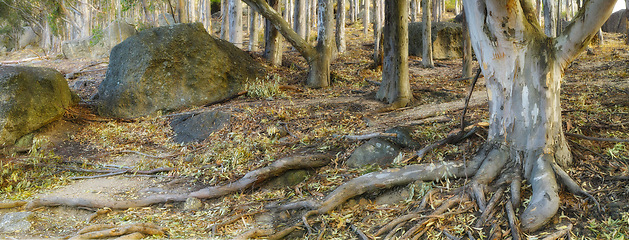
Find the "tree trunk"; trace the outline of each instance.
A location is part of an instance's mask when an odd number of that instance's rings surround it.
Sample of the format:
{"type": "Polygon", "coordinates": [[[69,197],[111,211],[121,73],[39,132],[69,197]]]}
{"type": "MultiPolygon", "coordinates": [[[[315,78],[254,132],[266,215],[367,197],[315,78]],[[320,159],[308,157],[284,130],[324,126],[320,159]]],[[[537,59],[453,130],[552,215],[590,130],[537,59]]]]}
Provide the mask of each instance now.
{"type": "Polygon", "coordinates": [[[381,0],[375,0],[374,5],[374,53],[373,55],[375,64],[379,67],[382,63],[383,54],[382,51],[382,36],[383,36],[382,32],[383,24],[384,2],[381,0]]]}
{"type": "Polygon", "coordinates": [[[249,7],[249,16],[250,20],[249,27],[249,51],[253,52],[258,50],[258,26],[259,26],[257,22],[258,17],[258,13],[257,12],[252,9],[254,8],[249,7]]]}
{"type": "Polygon", "coordinates": [[[556,32],[557,24],[557,18],[556,1],[552,0],[543,0],[543,10],[544,18],[545,34],[549,37],[556,37],[557,35],[557,30],[556,32]]]}
{"type": "Polygon", "coordinates": [[[410,16],[411,22],[417,22],[418,20],[417,16],[418,10],[418,0],[411,0],[410,3],[410,16]]]}
{"type": "Polygon", "coordinates": [[[431,16],[432,0],[423,0],[423,4],[422,9],[423,11],[422,16],[422,20],[424,25],[422,33],[422,63],[424,67],[433,68],[434,64],[432,56],[432,50],[431,27],[431,16]]]}
{"type": "Polygon", "coordinates": [[[333,4],[332,0],[318,0],[318,30],[316,50],[316,54],[313,55],[309,65],[310,67],[307,79],[307,85],[312,88],[320,88],[330,86],[329,68],[332,57],[332,49],[334,37],[333,32],[333,4]]]}
{"type": "Polygon", "coordinates": [[[241,0],[229,0],[229,29],[230,27],[229,36],[230,42],[241,49],[243,46],[242,12],[242,5],[241,0]]]}
{"type": "Polygon", "coordinates": [[[222,19],[221,26],[221,39],[228,41],[230,40],[229,37],[229,31],[230,33],[229,26],[229,17],[230,15],[228,11],[229,9],[229,1],[233,1],[231,0],[221,0],[221,15],[222,19]]]}
{"type": "Polygon", "coordinates": [[[626,8],[626,19],[625,17],[626,25],[626,36],[625,41],[626,45],[629,45],[629,0],[625,0],[626,8]]]}
{"type": "Polygon", "coordinates": [[[213,35],[214,34],[212,30],[212,19],[211,0],[205,0],[205,9],[204,20],[206,28],[208,32],[209,33],[213,35]]]}
{"type": "MultiPolygon", "coordinates": [[[[556,39],[545,36],[539,27],[532,4],[526,1],[510,0],[466,0],[464,6],[474,50],[486,80],[489,99],[490,124],[488,132],[487,146],[491,146],[500,154],[485,165],[495,165],[496,169],[482,165],[475,177],[478,181],[491,182],[506,164],[516,171],[521,171],[532,187],[532,196],[526,209],[521,215],[521,223],[524,230],[529,232],[539,229],[554,216],[559,207],[558,186],[556,176],[566,175],[557,164],[565,167],[571,160],[571,155],[561,128],[560,85],[564,70],[580,51],[584,49],[610,14],[616,1],[602,0],[590,0],[584,5],[585,13],[580,14],[556,39]]],[[[513,187],[512,192],[521,190],[513,187]]]]}
{"type": "Polygon", "coordinates": [[[306,9],[307,4],[305,3],[309,0],[295,0],[295,10],[293,16],[294,16],[293,23],[293,27],[300,37],[306,39],[306,19],[307,7],[306,9]]]}
{"type": "MultiPolygon", "coordinates": [[[[265,48],[264,57],[269,61],[272,66],[281,66],[282,62],[282,38],[279,32],[275,27],[269,20],[265,19],[265,48]]],[[[280,11],[280,0],[268,0],[268,4],[276,11],[280,11]]]]}
{"type": "Polygon", "coordinates": [[[390,103],[395,108],[405,107],[410,102],[412,95],[409,82],[408,61],[408,1],[404,0],[385,0],[385,18],[383,31],[384,35],[384,56],[382,76],[382,83],[376,95],[377,99],[390,103]]]}
{"type": "Polygon", "coordinates": [[[153,19],[151,14],[149,14],[146,2],[146,0],[141,0],[142,9],[144,13],[145,23],[150,26],[155,26],[155,24],[154,19],[153,19]]]}
{"type": "Polygon", "coordinates": [[[336,44],[338,53],[344,53],[346,49],[345,32],[346,31],[345,26],[345,0],[337,0],[337,4],[336,29],[336,44]]]}
{"type": "Polygon", "coordinates": [[[462,78],[472,77],[472,57],[473,59],[472,50],[472,46],[471,42],[469,29],[467,25],[467,23],[465,19],[465,13],[463,13],[464,17],[463,18],[462,31],[463,43],[463,47],[462,70],[462,78]]]}
{"type": "Polygon", "coordinates": [[[370,23],[371,23],[370,18],[370,0],[364,0],[364,4],[363,25],[363,32],[364,36],[367,36],[370,23]]]}

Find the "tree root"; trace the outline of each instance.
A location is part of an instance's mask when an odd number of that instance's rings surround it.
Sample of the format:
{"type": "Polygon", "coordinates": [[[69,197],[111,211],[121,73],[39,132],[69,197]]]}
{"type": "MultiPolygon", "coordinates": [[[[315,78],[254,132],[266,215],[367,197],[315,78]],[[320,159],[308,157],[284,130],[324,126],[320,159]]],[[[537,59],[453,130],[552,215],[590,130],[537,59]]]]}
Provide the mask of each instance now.
{"type": "Polygon", "coordinates": [[[143,207],[149,206],[154,204],[170,202],[182,202],[191,197],[203,199],[221,197],[250,187],[276,176],[278,176],[289,170],[320,167],[328,164],[331,158],[328,154],[312,154],[303,156],[294,156],[280,159],[265,167],[257,169],[248,173],[240,179],[235,182],[224,185],[209,187],[192,193],[155,195],[144,198],[119,201],[96,199],[49,197],[35,199],[26,204],[26,208],[29,209],[46,206],[61,206],[78,207],[99,208],[123,209],[143,207]]]}
{"type": "Polygon", "coordinates": [[[0,202],[0,209],[4,209],[20,207],[27,204],[27,202],[23,201],[16,201],[12,202],[0,202]]]}
{"type": "Polygon", "coordinates": [[[273,234],[273,230],[272,229],[268,229],[254,228],[255,229],[251,229],[241,234],[234,238],[232,239],[235,240],[244,240],[253,238],[269,236],[269,235],[273,234]]]}
{"type": "Polygon", "coordinates": [[[90,226],[83,229],[78,232],[78,235],[71,237],[72,240],[77,239],[92,239],[103,238],[118,237],[123,236],[123,239],[139,239],[136,237],[144,237],[144,235],[154,235],[161,236],[165,235],[166,229],[150,223],[135,223],[137,224],[132,224],[117,226],[110,224],[99,224],[90,226]]]}

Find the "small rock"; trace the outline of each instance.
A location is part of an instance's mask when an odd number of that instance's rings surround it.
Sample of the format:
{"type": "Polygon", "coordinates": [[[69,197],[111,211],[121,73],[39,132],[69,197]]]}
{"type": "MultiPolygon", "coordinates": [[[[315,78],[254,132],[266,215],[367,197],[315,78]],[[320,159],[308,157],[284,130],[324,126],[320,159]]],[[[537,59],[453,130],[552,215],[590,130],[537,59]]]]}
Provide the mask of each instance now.
{"type": "Polygon", "coordinates": [[[195,211],[201,209],[203,206],[203,204],[201,200],[200,199],[191,197],[192,198],[187,198],[185,203],[184,206],[184,210],[189,211],[195,211]]]}
{"type": "Polygon", "coordinates": [[[271,180],[266,184],[266,188],[274,189],[278,189],[286,187],[290,187],[294,186],[303,181],[307,179],[310,173],[306,170],[292,170],[285,172],[283,175],[271,180]]]}
{"type": "Polygon", "coordinates": [[[393,128],[386,131],[386,133],[396,133],[398,137],[394,138],[390,138],[390,140],[399,145],[405,148],[417,149],[417,148],[421,147],[419,143],[412,138],[411,134],[412,130],[408,127],[399,126],[393,128]]]}
{"type": "Polygon", "coordinates": [[[3,215],[0,220],[0,232],[12,232],[25,231],[30,230],[31,224],[28,220],[31,216],[33,212],[15,212],[9,213],[3,215]]]}
{"type": "Polygon", "coordinates": [[[180,143],[201,142],[207,138],[213,132],[221,129],[229,123],[231,116],[229,113],[218,111],[212,111],[208,112],[204,112],[196,115],[192,114],[179,117],[173,120],[170,125],[175,133],[174,142],[180,143]]]}
{"type": "Polygon", "coordinates": [[[394,144],[385,140],[375,138],[370,140],[358,148],[353,152],[351,156],[346,162],[347,166],[356,168],[374,164],[381,166],[386,166],[392,163],[394,159],[398,156],[400,152],[400,148],[394,144]]]}

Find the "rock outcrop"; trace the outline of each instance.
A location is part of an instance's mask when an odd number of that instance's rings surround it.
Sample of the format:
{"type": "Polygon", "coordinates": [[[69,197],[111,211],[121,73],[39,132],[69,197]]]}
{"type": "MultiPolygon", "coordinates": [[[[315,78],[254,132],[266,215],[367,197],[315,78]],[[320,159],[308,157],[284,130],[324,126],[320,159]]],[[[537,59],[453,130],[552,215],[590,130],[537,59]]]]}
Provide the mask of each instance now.
{"type": "Polygon", "coordinates": [[[626,33],[627,25],[627,19],[629,16],[629,12],[627,9],[623,9],[616,12],[615,12],[610,16],[602,27],[603,32],[616,33],[626,33]]]}
{"type": "Polygon", "coordinates": [[[78,101],[78,97],[71,92],[65,79],[62,74],[53,69],[32,67],[0,66],[0,147],[9,146],[13,145],[19,138],[63,116],[65,110],[75,102],[78,101]]]}
{"type": "MultiPolygon", "coordinates": [[[[461,24],[448,22],[436,22],[432,24],[432,35],[433,59],[452,59],[461,58],[463,55],[463,46],[462,29],[461,24]]],[[[422,33],[424,24],[421,22],[409,23],[408,30],[409,28],[409,55],[422,57],[423,42],[422,33]]]]}
{"type": "Polygon", "coordinates": [[[98,86],[99,101],[98,110],[101,115],[120,118],[134,118],[149,115],[159,111],[169,111],[185,107],[200,106],[232,97],[243,89],[247,81],[263,77],[264,69],[247,54],[230,43],[210,36],[200,22],[190,24],[179,24],[149,29],[127,39],[112,49],[105,80],[98,86]]]}

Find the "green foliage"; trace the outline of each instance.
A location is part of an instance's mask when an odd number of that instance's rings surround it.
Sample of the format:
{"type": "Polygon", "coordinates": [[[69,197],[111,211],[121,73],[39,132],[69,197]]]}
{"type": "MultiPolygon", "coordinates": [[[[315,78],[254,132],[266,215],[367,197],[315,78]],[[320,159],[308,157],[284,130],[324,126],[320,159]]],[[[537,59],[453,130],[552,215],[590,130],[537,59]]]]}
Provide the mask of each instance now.
{"type": "Polygon", "coordinates": [[[590,230],[596,234],[597,239],[623,240],[629,238],[629,212],[624,212],[620,214],[620,219],[612,219],[611,217],[606,220],[600,222],[594,219],[588,221],[588,226],[585,227],[590,230]]]}
{"type": "Polygon", "coordinates": [[[93,46],[95,45],[101,41],[103,37],[103,32],[100,26],[98,26],[93,29],[92,30],[92,37],[90,40],[90,45],[93,46]]]}
{"type": "Polygon", "coordinates": [[[278,98],[283,98],[287,97],[285,93],[279,89],[280,85],[280,77],[277,75],[275,75],[272,80],[267,77],[266,79],[256,79],[256,80],[246,84],[247,96],[255,98],[267,99],[278,98]]]}

